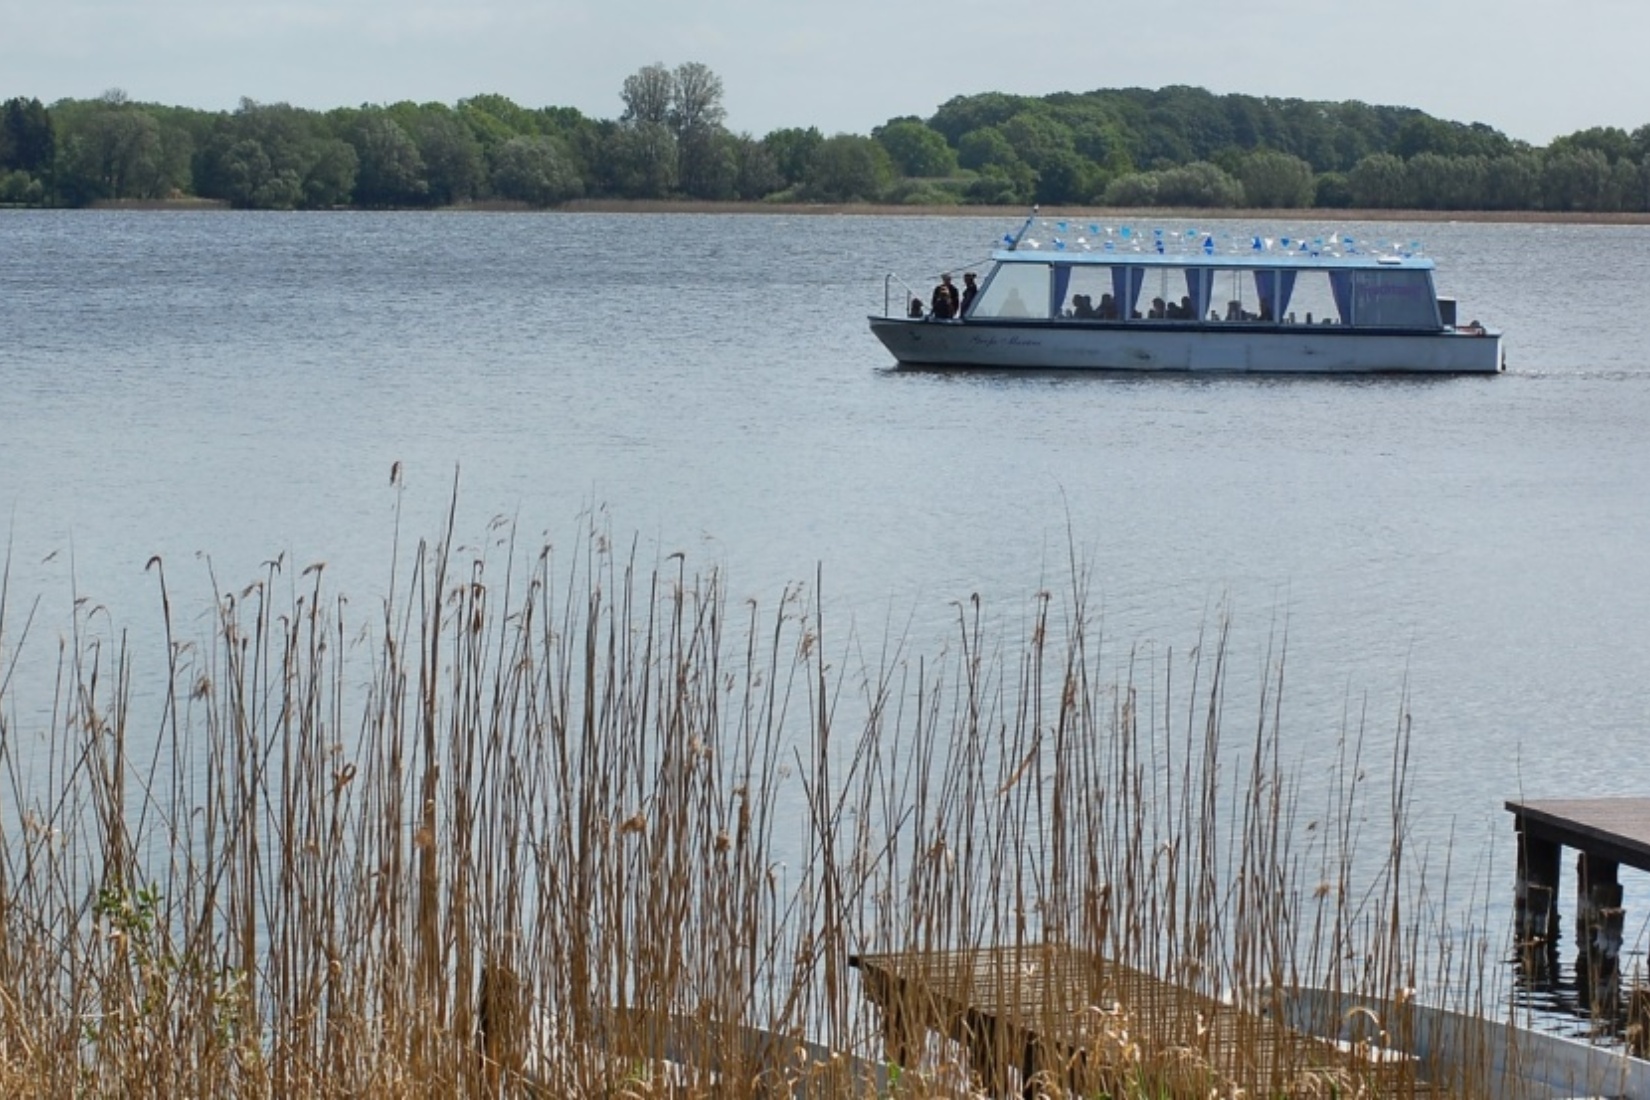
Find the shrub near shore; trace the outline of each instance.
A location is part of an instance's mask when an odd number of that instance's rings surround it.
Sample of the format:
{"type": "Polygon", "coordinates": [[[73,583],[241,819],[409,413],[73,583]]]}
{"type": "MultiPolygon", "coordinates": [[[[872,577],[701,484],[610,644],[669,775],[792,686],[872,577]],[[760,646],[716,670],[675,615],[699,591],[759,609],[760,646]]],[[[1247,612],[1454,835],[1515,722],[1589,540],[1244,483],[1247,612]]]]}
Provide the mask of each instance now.
{"type": "MultiPolygon", "coordinates": [[[[767,1095],[784,1081],[814,1080],[835,1094],[964,1095],[976,1090],[963,1049],[936,1039],[902,1070],[883,1063],[881,1028],[847,962],[854,953],[1062,941],[1247,1006],[1296,981],[1389,998],[1417,985],[1425,959],[1403,852],[1405,721],[1394,738],[1389,788],[1366,796],[1369,743],[1351,730],[1326,788],[1301,789],[1281,763],[1281,653],[1251,736],[1230,742],[1222,729],[1229,677],[1223,628],[1187,657],[1126,659],[1124,678],[1108,680],[1080,569],[1064,597],[1037,594],[1020,638],[1006,637],[977,600],[960,606],[954,638],[934,655],[894,642],[870,662],[800,585],[770,608],[732,603],[717,573],[694,574],[677,555],[652,572],[613,554],[599,531],[565,561],[546,547],[523,560],[508,533],[493,557],[455,553],[451,531],[391,575],[389,600],[359,620],[316,565],[297,572],[281,562],[213,607],[199,638],[179,632],[196,619],[155,559],[168,682],[140,693],[130,679],[136,655],[81,606],[60,658],[43,759],[24,743],[35,716],[17,714],[18,623],[1,623],[0,736],[10,794],[0,825],[0,1082],[11,1095],[767,1095]],[[695,1021],[708,1036],[693,1065],[667,1065],[660,1015],[695,1021]],[[840,1051],[837,1058],[762,1055],[734,1029],[741,1025],[840,1051]],[[1355,846],[1369,816],[1386,822],[1369,875],[1355,846]]],[[[1121,1006],[1079,1078],[1038,1081],[1051,1096],[1355,1095],[1356,1068],[1327,1080],[1289,1044],[1240,1040],[1232,1049],[1199,1047],[1193,1019],[1182,1043],[1152,1049],[1138,1038],[1164,1029],[1121,1006]]]]}

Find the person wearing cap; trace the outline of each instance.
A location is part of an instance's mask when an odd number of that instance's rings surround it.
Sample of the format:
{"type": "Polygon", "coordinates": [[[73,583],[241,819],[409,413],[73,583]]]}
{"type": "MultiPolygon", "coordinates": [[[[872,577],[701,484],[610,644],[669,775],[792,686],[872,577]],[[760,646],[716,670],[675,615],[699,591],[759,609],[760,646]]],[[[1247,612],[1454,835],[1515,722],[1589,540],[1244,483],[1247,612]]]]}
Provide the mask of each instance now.
{"type": "Polygon", "coordinates": [[[959,302],[959,294],[953,283],[951,273],[944,273],[941,278],[941,283],[934,290],[931,302],[931,315],[936,319],[951,319],[957,315],[959,302]]]}

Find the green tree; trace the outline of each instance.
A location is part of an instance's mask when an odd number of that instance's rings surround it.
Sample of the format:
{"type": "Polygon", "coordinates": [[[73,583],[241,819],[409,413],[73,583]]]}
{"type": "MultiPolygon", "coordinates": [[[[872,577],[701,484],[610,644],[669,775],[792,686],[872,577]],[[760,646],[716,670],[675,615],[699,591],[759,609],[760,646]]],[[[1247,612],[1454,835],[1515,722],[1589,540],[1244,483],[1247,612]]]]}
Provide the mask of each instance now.
{"type": "Polygon", "coordinates": [[[738,197],[747,200],[761,199],[783,188],[786,182],[781,174],[775,157],[765,141],[759,141],[747,135],[740,135],[733,139],[738,167],[735,186],[738,197]]]}
{"type": "Polygon", "coordinates": [[[1164,205],[1208,208],[1238,207],[1244,203],[1243,185],[1211,162],[1199,161],[1190,164],[1157,172],[1156,200],[1164,205]]]}
{"type": "Polygon", "coordinates": [[[688,62],[678,66],[672,75],[670,102],[667,121],[680,140],[703,131],[719,131],[726,117],[723,102],[723,83],[715,73],[702,63],[688,62]]]}
{"type": "Polygon", "coordinates": [[[943,177],[952,175],[957,169],[957,156],[940,133],[916,119],[897,119],[873,130],[872,137],[885,149],[898,173],[908,177],[943,177]]]}
{"type": "Polygon", "coordinates": [[[777,169],[785,186],[797,186],[804,180],[814,153],[825,139],[818,127],[777,129],[761,140],[772,156],[777,169]]]}
{"type": "Polygon", "coordinates": [[[573,158],[559,139],[542,136],[518,136],[504,143],[496,151],[492,176],[493,191],[498,196],[536,206],[553,206],[583,195],[584,186],[573,158]]]}
{"type": "Polygon", "coordinates": [[[1617,203],[1616,208],[1623,211],[1644,212],[1650,209],[1650,180],[1646,179],[1643,165],[1625,157],[1613,164],[1611,188],[1617,203]]]}
{"type": "Polygon", "coordinates": [[[1370,155],[1357,163],[1347,177],[1356,206],[1375,209],[1399,209],[1407,203],[1409,192],[1407,168],[1404,161],[1396,155],[1382,153],[1370,155]]]}
{"type": "Polygon", "coordinates": [[[1397,136],[1392,152],[1407,160],[1423,153],[1431,153],[1441,155],[1454,155],[1458,149],[1455,131],[1445,122],[1416,111],[1403,125],[1397,136]]]}
{"type": "Polygon", "coordinates": [[[878,198],[894,176],[894,168],[886,151],[872,139],[858,135],[838,134],[823,141],[812,156],[804,185],[807,195],[813,199],[830,202],[866,201],[878,198]]]}
{"type": "Polygon", "coordinates": [[[1078,203],[1089,201],[1097,185],[1098,171],[1093,164],[1070,150],[1056,150],[1045,157],[1041,168],[1036,172],[1035,197],[1039,203],[1049,204],[1078,203]]]}
{"type": "Polygon", "coordinates": [[[1480,156],[1462,156],[1446,157],[1426,152],[1413,158],[1407,164],[1410,204],[1418,208],[1455,210],[1483,208],[1486,204],[1489,161],[1480,156]]]}
{"type": "Polygon", "coordinates": [[[355,149],[349,143],[337,138],[325,138],[317,141],[313,148],[313,158],[303,181],[304,205],[311,209],[322,209],[347,204],[354,192],[359,162],[355,149]]]}
{"type": "Polygon", "coordinates": [[[1484,208],[1496,210],[1535,210],[1541,207],[1541,184],[1543,168],[1541,156],[1532,152],[1523,151],[1496,158],[1488,162],[1482,203],[1484,208]]]}
{"type": "Polygon", "coordinates": [[[218,117],[200,152],[194,176],[194,189],[204,197],[220,199],[242,208],[291,209],[304,204],[304,181],[313,160],[312,117],[285,104],[263,105],[243,97],[235,113],[218,117]]]}
{"type": "Polygon", "coordinates": [[[983,171],[992,166],[1011,166],[1023,164],[1013,146],[999,128],[992,126],[971,131],[963,137],[958,149],[958,161],[961,167],[977,171],[983,171]]]}
{"type": "Polygon", "coordinates": [[[1125,137],[1115,125],[1098,117],[1090,117],[1072,126],[1073,147],[1077,153],[1097,166],[1102,172],[1115,174],[1132,170],[1133,164],[1128,151],[1128,143],[1125,137]]]}
{"type": "Polygon", "coordinates": [[[451,205],[475,198],[485,176],[482,147],[471,129],[458,114],[442,109],[422,111],[413,123],[410,131],[424,165],[430,201],[438,205],[451,205]]]}
{"type": "Polygon", "coordinates": [[[630,198],[664,198],[676,187],[678,167],[677,139],[665,124],[654,122],[621,123],[609,136],[602,147],[603,173],[610,189],[615,193],[630,198]]]}
{"type": "Polygon", "coordinates": [[[1068,127],[1041,111],[1026,111],[1017,114],[999,126],[998,130],[1019,159],[1039,173],[1053,158],[1075,151],[1072,132],[1068,127]]]}
{"type": "Polygon", "coordinates": [[[1312,204],[1315,193],[1314,175],[1310,164],[1301,158],[1275,150],[1260,149],[1243,156],[1238,162],[1236,175],[1242,184],[1246,203],[1251,206],[1263,208],[1303,208],[1312,204]]]}
{"type": "Polygon", "coordinates": [[[0,172],[0,204],[41,205],[45,202],[46,194],[43,183],[21,170],[0,172]]]}
{"type": "Polygon", "coordinates": [[[1008,206],[1020,206],[1029,200],[1029,185],[1024,184],[1012,177],[994,169],[980,175],[969,183],[965,193],[966,202],[977,205],[1008,206]]]}
{"type": "Polygon", "coordinates": [[[953,148],[960,148],[963,137],[970,132],[1004,123],[1036,100],[996,93],[987,94],[953,98],[941,106],[928,124],[942,135],[953,148]]]}
{"type": "Polygon", "coordinates": [[[425,168],[416,143],[397,122],[381,109],[363,110],[346,138],[355,150],[358,160],[354,195],[356,204],[369,207],[391,207],[423,204],[428,195],[425,168]]]}
{"type": "Polygon", "coordinates": [[[1114,179],[1103,192],[1102,200],[1105,205],[1119,207],[1144,207],[1158,204],[1157,187],[1160,173],[1152,172],[1131,172],[1114,179]]]}
{"type": "Polygon", "coordinates": [[[37,177],[49,173],[55,160],[57,141],[51,115],[38,99],[23,99],[19,97],[8,100],[0,110],[0,171],[11,170],[21,171],[37,177]]]}
{"type": "Polygon", "coordinates": [[[655,63],[644,67],[624,80],[620,95],[625,107],[619,121],[639,125],[668,125],[671,120],[672,104],[675,88],[675,81],[669,69],[661,63],[655,63]]]}
{"type": "Polygon", "coordinates": [[[1604,153],[1592,148],[1567,148],[1555,152],[1549,151],[1544,160],[1541,188],[1545,209],[1561,211],[1605,211],[1614,209],[1618,205],[1613,186],[1614,179],[1610,164],[1604,153]]]}
{"type": "Polygon", "coordinates": [[[1556,138],[1548,145],[1548,154],[1594,150],[1603,155],[1612,165],[1621,160],[1636,160],[1643,154],[1635,155],[1634,139],[1624,130],[1616,127],[1595,127],[1556,138]]]}
{"type": "Polygon", "coordinates": [[[1353,204],[1353,194],[1347,175],[1340,172],[1323,172],[1316,177],[1312,206],[1323,208],[1350,208],[1353,204]]]}
{"type": "Polygon", "coordinates": [[[164,169],[164,151],[159,123],[117,88],[95,101],[60,111],[63,129],[58,186],[70,205],[82,205],[102,199],[148,199],[165,197],[169,190],[164,169]]]}
{"type": "Polygon", "coordinates": [[[735,198],[740,168],[740,159],[737,139],[720,128],[701,127],[687,132],[679,141],[679,172],[678,185],[685,194],[697,199],[723,201],[735,198]]]}

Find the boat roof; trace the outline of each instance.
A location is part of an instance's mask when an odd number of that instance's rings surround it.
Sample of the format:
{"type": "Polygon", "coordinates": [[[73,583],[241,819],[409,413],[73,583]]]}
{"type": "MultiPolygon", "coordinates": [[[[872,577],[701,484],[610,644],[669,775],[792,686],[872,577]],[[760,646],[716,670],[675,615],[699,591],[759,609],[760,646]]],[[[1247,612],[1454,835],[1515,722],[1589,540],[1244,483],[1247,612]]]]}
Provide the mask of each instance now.
{"type": "Polygon", "coordinates": [[[1436,264],[1426,256],[1335,252],[1306,249],[1275,250],[1267,249],[1227,253],[1208,253],[1201,251],[1164,252],[1124,250],[1115,248],[1022,248],[996,251],[991,256],[998,263],[1018,264],[1124,266],[1229,269],[1388,269],[1433,270],[1436,264]]]}

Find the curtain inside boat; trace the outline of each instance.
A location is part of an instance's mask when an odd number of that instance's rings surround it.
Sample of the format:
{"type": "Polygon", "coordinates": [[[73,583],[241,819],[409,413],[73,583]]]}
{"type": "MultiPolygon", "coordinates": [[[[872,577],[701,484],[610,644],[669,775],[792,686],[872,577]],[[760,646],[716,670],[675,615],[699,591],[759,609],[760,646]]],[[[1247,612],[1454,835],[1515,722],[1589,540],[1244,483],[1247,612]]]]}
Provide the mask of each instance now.
{"type": "Polygon", "coordinates": [[[1051,270],[1053,275],[1052,294],[1052,307],[1051,316],[1060,317],[1063,311],[1071,279],[1072,269],[1069,265],[1054,265],[1051,270]]]}
{"type": "Polygon", "coordinates": [[[1188,295],[1192,303],[1191,319],[1200,320],[1204,318],[1209,308],[1210,288],[1210,277],[1213,273],[1206,269],[1196,268],[1187,268],[1184,272],[1188,295]]]}
{"type": "Polygon", "coordinates": [[[1126,319],[1133,318],[1144,281],[1145,268],[1117,266],[1111,268],[1114,298],[1118,304],[1119,317],[1126,319]]]}
{"type": "Polygon", "coordinates": [[[1255,270],[1254,280],[1260,307],[1261,316],[1275,321],[1282,320],[1286,314],[1296,282],[1297,272],[1293,270],[1273,270],[1255,270]]]}
{"type": "Polygon", "coordinates": [[[1340,321],[1344,324],[1352,324],[1353,273],[1349,271],[1337,271],[1333,270],[1328,273],[1332,292],[1339,314],[1340,321]]]}

